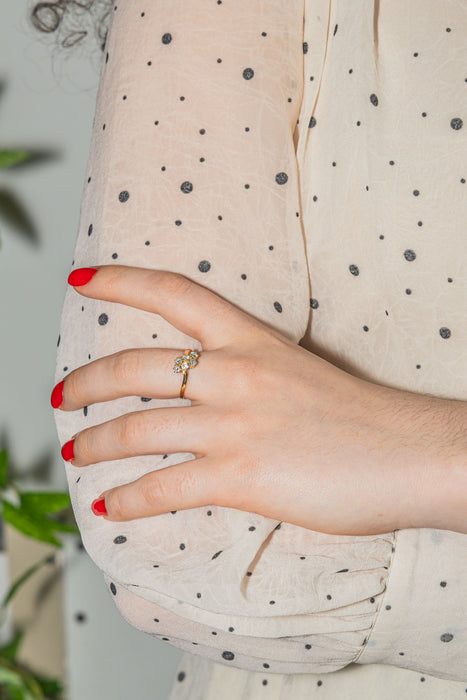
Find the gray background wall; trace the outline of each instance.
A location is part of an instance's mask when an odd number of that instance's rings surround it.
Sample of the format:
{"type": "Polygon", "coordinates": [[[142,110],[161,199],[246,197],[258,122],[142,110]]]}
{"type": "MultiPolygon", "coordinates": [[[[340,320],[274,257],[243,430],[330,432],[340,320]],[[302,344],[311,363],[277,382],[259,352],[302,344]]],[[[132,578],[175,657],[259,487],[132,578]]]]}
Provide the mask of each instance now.
{"type": "MultiPolygon", "coordinates": [[[[82,48],[60,48],[53,35],[40,34],[27,19],[33,3],[22,0],[2,0],[0,16],[0,147],[33,150],[39,155],[34,162],[0,172],[0,448],[8,447],[17,479],[23,490],[67,490],[67,486],[50,400],[53,382],[59,323],[75,243],[102,56],[97,39],[87,36],[82,48]],[[13,197],[14,207],[5,205],[13,197]]],[[[79,538],[66,537],[66,549],[60,556],[54,598],[57,610],[45,619],[43,630],[35,631],[37,649],[28,645],[30,659],[44,659],[44,649],[56,649],[50,639],[63,636],[65,646],[60,660],[69,685],[68,700],[128,700],[162,700],[167,698],[182,651],[134,629],[120,616],[106,590],[101,573],[79,545],[79,538]]],[[[14,543],[15,552],[12,573],[17,575],[54,548],[41,545],[13,531],[7,538],[7,543],[14,543]]],[[[24,612],[27,594],[34,599],[35,583],[30,579],[23,593],[21,608],[24,612]]]]}

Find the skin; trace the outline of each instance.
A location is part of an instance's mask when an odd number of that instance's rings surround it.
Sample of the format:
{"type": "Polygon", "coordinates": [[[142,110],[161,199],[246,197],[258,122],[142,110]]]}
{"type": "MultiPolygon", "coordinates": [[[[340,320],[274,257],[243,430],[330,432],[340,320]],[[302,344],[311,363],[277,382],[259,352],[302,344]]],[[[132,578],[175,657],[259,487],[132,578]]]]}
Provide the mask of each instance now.
{"type": "MultiPolygon", "coordinates": [[[[214,292],[178,273],[128,266],[102,265],[88,284],[74,288],[80,295],[124,304],[159,315],[202,345],[198,365],[190,370],[185,395],[192,405],[134,411],[76,434],[73,464],[78,467],[137,455],[191,452],[195,458],[145,475],[134,481],[106,491],[107,520],[124,521],[182,509],[216,505],[239,509],[325,533],[353,535],[373,535],[407,527],[452,527],[444,518],[450,507],[450,495],[443,484],[453,477],[464,446],[449,430],[455,410],[462,407],[464,417],[467,404],[389,388],[354,377],[295,343],[214,292]]],[[[174,358],[183,353],[184,348],[131,348],[93,361],[66,375],[61,410],[73,411],[96,402],[134,395],[155,398],[178,398],[183,375],[173,373],[174,358]]],[[[459,526],[467,528],[465,518],[459,526]]]]}

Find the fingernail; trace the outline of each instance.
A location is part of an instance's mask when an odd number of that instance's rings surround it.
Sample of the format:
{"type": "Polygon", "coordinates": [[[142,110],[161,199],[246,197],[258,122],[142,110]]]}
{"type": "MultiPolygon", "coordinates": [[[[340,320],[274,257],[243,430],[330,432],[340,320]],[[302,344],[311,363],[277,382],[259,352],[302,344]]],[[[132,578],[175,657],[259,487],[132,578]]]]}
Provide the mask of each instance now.
{"type": "Polygon", "coordinates": [[[92,510],[95,515],[108,515],[105,504],[105,498],[99,498],[101,499],[96,499],[92,504],[92,510]]]}
{"type": "Polygon", "coordinates": [[[63,445],[61,452],[62,456],[65,461],[69,461],[73,459],[74,459],[74,438],[63,445]]]}
{"type": "Polygon", "coordinates": [[[55,386],[51,395],[51,404],[53,408],[59,408],[63,401],[63,397],[64,379],[60,383],[55,386]]]}
{"type": "Polygon", "coordinates": [[[83,286],[89,282],[98,270],[99,269],[86,267],[84,268],[76,269],[69,274],[68,279],[68,283],[73,286],[83,286]]]}

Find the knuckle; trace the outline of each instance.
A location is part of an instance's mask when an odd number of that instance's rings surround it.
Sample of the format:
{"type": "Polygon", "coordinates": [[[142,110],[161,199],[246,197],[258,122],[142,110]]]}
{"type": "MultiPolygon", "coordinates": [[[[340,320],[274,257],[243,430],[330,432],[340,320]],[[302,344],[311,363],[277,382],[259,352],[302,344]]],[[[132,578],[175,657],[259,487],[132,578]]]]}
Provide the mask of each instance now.
{"type": "MultiPolygon", "coordinates": [[[[152,473],[149,478],[145,479],[142,485],[142,497],[145,503],[151,508],[155,507],[162,512],[170,508],[178,508],[184,505],[191,494],[198,491],[199,483],[199,477],[192,472],[184,472],[167,475],[160,475],[156,472],[152,473]]],[[[166,472],[167,468],[161,471],[166,472]]]]}
{"type": "Polygon", "coordinates": [[[166,292],[171,295],[185,296],[193,289],[193,282],[183,275],[175,272],[168,272],[164,276],[163,281],[164,287],[166,292]]]}
{"type": "Polygon", "coordinates": [[[113,368],[112,368],[115,379],[119,382],[126,382],[130,379],[134,379],[137,375],[140,368],[140,358],[138,353],[132,350],[127,350],[116,353],[113,359],[113,368]]]}
{"type": "Polygon", "coordinates": [[[156,506],[158,507],[169,504],[169,495],[167,486],[157,473],[150,474],[150,478],[144,479],[141,489],[141,494],[144,501],[150,508],[156,506]]]}
{"type": "Polygon", "coordinates": [[[144,434],[144,425],[141,418],[130,413],[123,416],[120,420],[118,426],[117,437],[120,445],[124,448],[131,448],[140,441],[144,434]]]}

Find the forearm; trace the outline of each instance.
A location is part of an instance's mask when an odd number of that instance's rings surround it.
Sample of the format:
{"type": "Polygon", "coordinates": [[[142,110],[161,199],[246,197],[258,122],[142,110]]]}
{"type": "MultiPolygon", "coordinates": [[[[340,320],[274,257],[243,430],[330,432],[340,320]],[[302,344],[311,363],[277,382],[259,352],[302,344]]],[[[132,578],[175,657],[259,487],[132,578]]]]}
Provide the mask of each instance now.
{"type": "Polygon", "coordinates": [[[402,453],[406,456],[407,477],[405,494],[401,494],[400,529],[410,527],[446,529],[467,534],[467,401],[444,399],[421,394],[397,391],[403,401],[392,405],[400,407],[388,419],[400,427],[402,453]]]}
{"type": "Polygon", "coordinates": [[[432,465],[433,479],[428,482],[425,505],[422,509],[420,527],[431,527],[459,532],[467,534],[467,402],[455,400],[431,399],[433,403],[433,437],[431,446],[434,451],[436,461],[432,465]]]}

